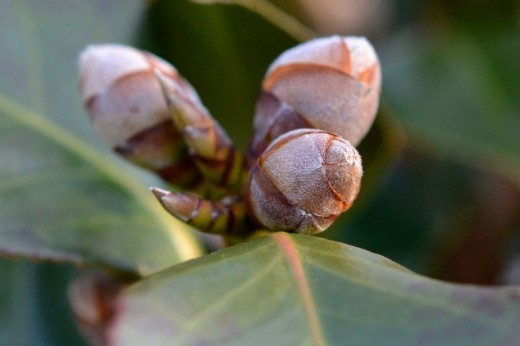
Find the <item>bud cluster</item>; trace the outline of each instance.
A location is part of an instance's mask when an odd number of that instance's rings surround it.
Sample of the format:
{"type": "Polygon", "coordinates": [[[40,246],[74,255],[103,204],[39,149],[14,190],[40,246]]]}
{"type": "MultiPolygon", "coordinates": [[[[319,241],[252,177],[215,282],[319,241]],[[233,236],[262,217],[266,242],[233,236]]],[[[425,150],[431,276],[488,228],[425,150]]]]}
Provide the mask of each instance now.
{"type": "Polygon", "coordinates": [[[332,36],[313,40],[290,49],[278,57],[269,68],[263,82],[254,117],[254,130],[246,158],[235,148],[228,135],[204,106],[193,87],[167,62],[149,53],[125,46],[111,44],[88,47],[80,56],[80,87],[84,103],[96,131],[105,144],[126,159],[155,173],[180,191],[176,193],[153,187],[153,192],[168,212],[185,222],[207,232],[233,237],[247,236],[257,229],[314,234],[327,228],[339,215],[350,207],[359,192],[362,174],[361,158],[355,147],[369,131],[378,108],[381,79],[380,65],[373,48],[364,38],[332,36]]]}

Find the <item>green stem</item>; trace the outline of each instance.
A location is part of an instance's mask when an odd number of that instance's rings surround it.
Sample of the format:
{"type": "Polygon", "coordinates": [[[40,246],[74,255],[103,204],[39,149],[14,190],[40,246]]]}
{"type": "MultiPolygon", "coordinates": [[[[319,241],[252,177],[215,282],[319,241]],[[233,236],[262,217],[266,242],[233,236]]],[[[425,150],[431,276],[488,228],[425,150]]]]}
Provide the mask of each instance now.
{"type": "Polygon", "coordinates": [[[214,3],[234,4],[239,5],[249,10],[258,14],[274,25],[278,27],[295,39],[299,41],[307,41],[317,36],[317,34],[311,29],[290,15],[266,0],[191,0],[194,2],[203,4],[214,3]]]}
{"type": "Polygon", "coordinates": [[[292,16],[267,1],[261,0],[234,0],[235,3],[257,13],[273,24],[277,26],[294,38],[299,41],[306,41],[317,36],[315,32],[297,20],[292,16]]]}

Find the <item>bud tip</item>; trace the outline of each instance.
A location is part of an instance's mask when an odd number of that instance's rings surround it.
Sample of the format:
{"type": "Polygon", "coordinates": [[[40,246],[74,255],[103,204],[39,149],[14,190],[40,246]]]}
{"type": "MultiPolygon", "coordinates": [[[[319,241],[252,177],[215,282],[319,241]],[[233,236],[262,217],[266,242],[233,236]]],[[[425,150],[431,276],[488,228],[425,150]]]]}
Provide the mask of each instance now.
{"type": "Polygon", "coordinates": [[[154,194],[157,199],[162,200],[163,196],[164,197],[171,193],[170,192],[166,190],[156,187],[152,187],[148,189],[154,194]]]}
{"type": "Polygon", "coordinates": [[[179,193],[172,192],[156,187],[149,188],[155,196],[167,211],[174,216],[181,220],[185,222],[189,222],[191,220],[193,211],[197,203],[197,199],[192,196],[179,193]]]}

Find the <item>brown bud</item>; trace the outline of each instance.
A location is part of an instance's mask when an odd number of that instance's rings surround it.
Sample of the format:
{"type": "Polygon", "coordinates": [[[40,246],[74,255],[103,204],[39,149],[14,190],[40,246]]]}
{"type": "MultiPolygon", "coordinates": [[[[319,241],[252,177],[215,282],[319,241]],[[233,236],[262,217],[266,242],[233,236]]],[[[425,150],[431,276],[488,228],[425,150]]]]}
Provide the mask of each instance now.
{"type": "Polygon", "coordinates": [[[157,71],[157,77],[163,91],[164,97],[171,111],[171,116],[176,127],[180,131],[199,170],[207,180],[218,186],[233,189],[241,189],[247,173],[243,170],[243,155],[235,149],[234,144],[220,125],[211,115],[201,102],[189,99],[168,79],[157,71]]]}
{"type": "Polygon", "coordinates": [[[198,103],[199,99],[193,88],[178,73],[174,67],[152,54],[127,46],[112,44],[88,46],[80,55],[80,88],[84,103],[97,134],[106,145],[134,163],[154,171],[168,181],[181,186],[189,185],[200,178],[195,166],[189,155],[181,135],[170,118],[170,114],[154,71],[160,71],[188,99],[198,103]]]}
{"type": "Polygon", "coordinates": [[[362,174],[361,158],[356,149],[347,141],[341,137],[321,130],[309,129],[300,129],[291,131],[277,138],[265,151],[251,169],[249,182],[245,192],[245,199],[250,216],[263,226],[274,231],[285,231],[312,234],[325,230],[339,215],[351,206],[359,191],[362,174]]]}
{"type": "Polygon", "coordinates": [[[257,104],[254,122],[254,137],[251,143],[249,156],[253,159],[257,158],[272,140],[284,133],[297,128],[316,128],[338,134],[355,145],[359,143],[371,127],[378,107],[381,83],[381,74],[379,61],[373,48],[365,38],[332,36],[309,41],[286,51],[275,60],[268,70],[263,82],[262,93],[257,104]]]}
{"type": "Polygon", "coordinates": [[[238,234],[242,232],[245,220],[245,215],[244,206],[238,198],[228,196],[218,201],[213,201],[201,198],[197,195],[172,192],[158,188],[151,188],[152,192],[168,212],[180,220],[198,229],[203,232],[215,234],[227,235],[238,234]]]}

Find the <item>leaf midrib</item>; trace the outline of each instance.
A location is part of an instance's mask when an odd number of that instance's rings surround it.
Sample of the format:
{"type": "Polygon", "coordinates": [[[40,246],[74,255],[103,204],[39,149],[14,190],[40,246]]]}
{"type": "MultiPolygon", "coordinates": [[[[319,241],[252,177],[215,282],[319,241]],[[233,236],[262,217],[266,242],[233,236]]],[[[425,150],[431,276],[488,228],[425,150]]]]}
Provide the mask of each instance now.
{"type": "Polygon", "coordinates": [[[303,264],[294,241],[287,233],[279,232],[272,235],[272,238],[281,251],[284,255],[289,265],[295,281],[308,321],[313,344],[319,346],[325,346],[326,344],[324,337],[323,330],[312,295],[303,264]]]}
{"type": "MultiPolygon", "coordinates": [[[[326,266],[318,260],[314,260],[316,256],[309,256],[309,263],[324,271],[328,272],[344,279],[356,285],[361,286],[396,297],[402,298],[406,301],[413,301],[417,302],[421,305],[429,306],[450,313],[450,314],[463,317],[487,327],[490,326],[499,331],[503,331],[507,328],[501,323],[490,323],[490,320],[484,319],[479,315],[474,314],[471,309],[457,304],[449,305],[441,305],[437,300],[427,298],[429,296],[413,294],[410,292],[392,288],[387,285],[380,285],[374,284],[371,280],[355,275],[349,275],[344,271],[338,271],[326,266]]],[[[303,249],[308,252],[314,252],[317,256],[321,256],[343,261],[344,263],[349,262],[355,266],[361,264],[369,268],[375,267],[383,273],[385,277],[392,275],[397,282],[396,276],[401,276],[411,278],[416,282],[424,281],[428,281],[428,285],[449,286],[453,288],[481,290],[488,290],[492,288],[467,285],[453,284],[421,276],[405,268],[391,267],[392,262],[386,263],[380,263],[363,257],[358,254],[353,254],[345,253],[343,256],[328,252],[327,253],[318,251],[314,248],[304,246],[303,249]]],[[[371,253],[369,255],[380,256],[371,253]]],[[[502,296],[497,295],[497,299],[502,296]]]]}
{"type": "MultiPolygon", "coordinates": [[[[465,318],[486,327],[501,331],[506,330],[508,326],[503,323],[495,323],[490,319],[485,319],[479,314],[475,314],[468,308],[457,304],[449,305],[441,305],[437,300],[427,298],[429,296],[413,294],[407,291],[405,293],[396,289],[391,289],[387,286],[376,285],[369,280],[360,277],[349,275],[343,272],[333,270],[325,266],[318,261],[309,261],[315,266],[323,270],[339,276],[355,285],[372,289],[383,293],[383,294],[401,298],[407,301],[414,301],[421,305],[427,306],[447,312],[452,315],[465,318]]],[[[427,280],[436,285],[449,285],[451,284],[422,277],[415,273],[386,266],[385,264],[381,264],[368,261],[362,257],[356,255],[356,261],[350,261],[354,264],[359,260],[367,266],[377,266],[382,271],[387,273],[386,276],[390,272],[399,275],[411,277],[416,281],[427,280]]],[[[304,264],[298,255],[297,248],[292,237],[285,233],[274,233],[273,237],[276,243],[285,254],[292,252],[300,266],[304,264]],[[281,243],[290,244],[290,246],[282,246],[281,243]]],[[[314,319],[315,327],[319,325],[319,318],[315,308],[313,313],[311,308],[306,310],[308,313],[309,320],[314,319]]],[[[310,286],[306,279],[298,283],[298,287],[301,293],[306,290],[310,292],[310,286]],[[301,285],[306,285],[306,288],[301,285]]],[[[343,257],[328,253],[320,253],[321,256],[331,257],[336,259],[347,260],[349,256],[343,257]]],[[[311,295],[307,301],[303,300],[305,304],[314,304],[311,295]]],[[[477,290],[482,288],[465,285],[466,288],[473,288],[477,290]]],[[[307,251],[310,249],[305,247],[307,251]]],[[[316,252],[314,248],[312,251],[316,252]]],[[[450,285],[454,287],[457,285],[450,285]]]]}

